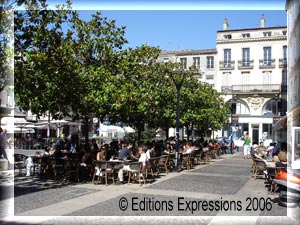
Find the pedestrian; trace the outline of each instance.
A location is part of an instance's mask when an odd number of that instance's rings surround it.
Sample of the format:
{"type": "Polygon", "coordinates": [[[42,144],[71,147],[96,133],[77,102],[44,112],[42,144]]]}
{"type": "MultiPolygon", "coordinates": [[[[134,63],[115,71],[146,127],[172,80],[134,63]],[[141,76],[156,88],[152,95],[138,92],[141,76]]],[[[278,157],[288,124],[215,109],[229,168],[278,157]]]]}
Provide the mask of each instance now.
{"type": "Polygon", "coordinates": [[[3,130],[0,126],[0,155],[1,159],[3,154],[3,156],[7,161],[8,159],[7,154],[5,149],[6,149],[7,138],[6,137],[7,130],[4,127],[3,130]]]}
{"type": "Polygon", "coordinates": [[[244,151],[244,158],[245,160],[247,156],[248,160],[250,157],[250,146],[251,140],[248,134],[248,132],[246,132],[244,138],[244,145],[243,143],[244,151]]]}

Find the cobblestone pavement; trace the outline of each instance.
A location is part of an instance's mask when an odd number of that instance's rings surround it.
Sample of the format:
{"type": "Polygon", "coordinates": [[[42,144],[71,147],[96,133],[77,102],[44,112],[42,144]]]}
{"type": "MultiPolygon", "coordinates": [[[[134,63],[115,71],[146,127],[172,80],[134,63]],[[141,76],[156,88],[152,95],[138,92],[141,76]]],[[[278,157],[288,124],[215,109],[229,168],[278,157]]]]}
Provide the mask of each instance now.
{"type": "Polygon", "coordinates": [[[106,186],[102,184],[96,185],[90,182],[84,183],[73,183],[57,182],[49,180],[41,180],[36,177],[15,176],[14,185],[13,184],[13,171],[1,172],[1,195],[1,221],[5,224],[212,224],[281,224],[298,224],[299,218],[299,208],[288,209],[278,205],[277,195],[268,193],[263,179],[252,180],[250,169],[252,160],[243,160],[241,153],[231,155],[224,155],[220,158],[207,165],[200,165],[189,171],[173,172],[161,176],[154,181],[142,186],[138,184],[110,185],[106,186]]]}

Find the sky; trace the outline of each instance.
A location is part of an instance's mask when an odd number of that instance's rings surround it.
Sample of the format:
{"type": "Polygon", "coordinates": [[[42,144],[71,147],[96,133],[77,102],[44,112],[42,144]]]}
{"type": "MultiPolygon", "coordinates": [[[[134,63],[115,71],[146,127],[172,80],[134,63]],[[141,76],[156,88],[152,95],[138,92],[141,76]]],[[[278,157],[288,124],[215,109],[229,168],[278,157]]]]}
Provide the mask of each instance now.
{"type": "MultiPolygon", "coordinates": [[[[260,18],[263,13],[266,20],[266,27],[283,26],[287,25],[286,19],[285,0],[229,0],[225,1],[217,0],[186,0],[118,0],[73,0],[73,9],[80,10],[80,14],[83,19],[89,20],[94,10],[101,11],[103,16],[116,20],[117,26],[126,26],[126,30],[125,36],[129,43],[123,47],[130,47],[134,48],[146,43],[151,46],[158,47],[163,50],[194,49],[194,50],[216,48],[216,35],[218,30],[222,30],[224,19],[227,18],[229,23],[229,29],[237,29],[254,28],[260,25],[260,18]]],[[[55,0],[51,0],[47,2],[51,6],[63,3],[63,1],[55,0]]]]}

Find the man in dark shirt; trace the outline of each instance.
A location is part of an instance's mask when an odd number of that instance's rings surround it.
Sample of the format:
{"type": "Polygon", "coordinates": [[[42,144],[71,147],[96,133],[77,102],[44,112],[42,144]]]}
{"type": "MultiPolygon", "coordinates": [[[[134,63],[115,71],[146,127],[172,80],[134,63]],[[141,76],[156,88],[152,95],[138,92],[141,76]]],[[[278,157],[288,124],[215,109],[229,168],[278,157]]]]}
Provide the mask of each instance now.
{"type": "Polygon", "coordinates": [[[132,143],[128,143],[127,147],[126,148],[126,144],[124,144],[122,149],[119,152],[118,158],[121,160],[129,159],[131,156],[131,150],[133,146],[132,143]]]}

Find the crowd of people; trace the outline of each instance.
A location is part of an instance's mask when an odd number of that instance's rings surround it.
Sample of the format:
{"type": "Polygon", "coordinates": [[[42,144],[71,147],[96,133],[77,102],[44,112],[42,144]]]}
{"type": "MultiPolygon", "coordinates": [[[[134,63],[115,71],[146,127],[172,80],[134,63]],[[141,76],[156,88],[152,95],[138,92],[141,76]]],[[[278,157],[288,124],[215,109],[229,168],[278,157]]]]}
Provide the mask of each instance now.
{"type": "Polygon", "coordinates": [[[254,157],[259,159],[265,161],[267,166],[272,167],[272,165],[278,168],[287,168],[287,142],[270,143],[270,145],[266,147],[261,141],[259,145],[253,145],[252,148],[252,153],[254,157]]]}
{"type": "MultiPolygon", "coordinates": [[[[44,147],[44,151],[40,150],[36,151],[34,158],[42,158],[44,162],[50,157],[65,160],[72,158],[77,158],[80,162],[80,166],[85,167],[88,172],[89,176],[91,176],[94,168],[93,163],[94,160],[128,160],[145,162],[152,157],[157,157],[166,154],[171,154],[175,153],[176,145],[176,140],[162,140],[142,143],[137,147],[134,142],[128,142],[120,140],[118,141],[111,141],[110,143],[106,143],[101,140],[91,139],[89,143],[86,143],[80,139],[79,130],[78,128],[68,139],[62,134],[52,145],[44,147]],[[146,156],[142,156],[144,152],[146,156]]],[[[205,141],[199,139],[193,142],[184,140],[179,142],[179,152],[183,154],[191,154],[196,149],[201,149],[204,147],[215,148],[220,149],[218,142],[213,140],[205,141]]],[[[26,160],[27,176],[30,176],[32,172],[31,168],[33,165],[33,161],[30,157],[26,160]]],[[[122,181],[122,176],[119,174],[119,180],[122,181]]],[[[44,172],[38,169],[38,173],[44,172]]],[[[124,172],[127,168],[123,168],[124,172]]]]}
{"type": "MultiPolygon", "coordinates": [[[[80,139],[80,130],[76,129],[67,139],[64,134],[61,134],[57,140],[50,145],[44,146],[44,151],[38,150],[35,155],[35,158],[41,158],[45,161],[49,157],[65,160],[72,158],[77,158],[80,162],[80,166],[85,167],[88,172],[89,176],[92,176],[94,168],[93,163],[94,160],[129,160],[145,162],[152,157],[158,157],[165,154],[174,154],[177,147],[176,139],[149,141],[138,146],[134,143],[121,140],[117,141],[116,140],[106,143],[99,139],[91,139],[88,144],[80,139]]],[[[201,138],[194,141],[194,142],[185,140],[179,142],[178,149],[182,156],[186,154],[192,154],[195,149],[202,151],[203,148],[214,149],[216,153],[216,157],[220,157],[221,154],[229,153],[233,153],[229,143],[224,140],[219,141],[218,139],[205,140],[201,138]]],[[[286,146],[282,143],[271,143],[271,145],[267,147],[263,146],[262,142],[258,145],[250,145],[251,141],[247,133],[245,133],[244,140],[244,159],[250,158],[252,153],[267,161],[269,160],[280,161],[278,157],[280,151],[286,151],[286,146]]],[[[31,175],[30,169],[33,164],[32,159],[26,160],[27,172],[27,176],[31,175]]],[[[126,167],[120,168],[119,177],[119,181],[123,182],[122,173],[130,168],[126,167]]],[[[44,172],[39,169],[39,173],[44,172]]]]}

